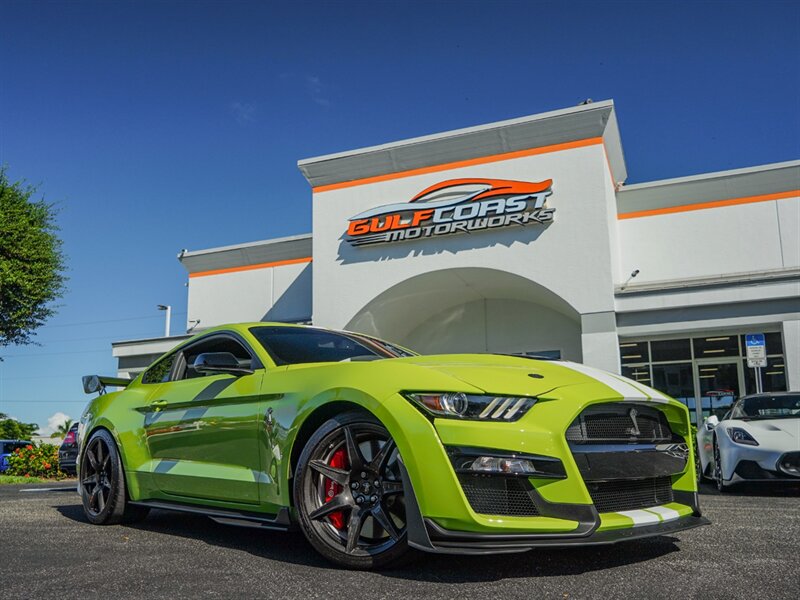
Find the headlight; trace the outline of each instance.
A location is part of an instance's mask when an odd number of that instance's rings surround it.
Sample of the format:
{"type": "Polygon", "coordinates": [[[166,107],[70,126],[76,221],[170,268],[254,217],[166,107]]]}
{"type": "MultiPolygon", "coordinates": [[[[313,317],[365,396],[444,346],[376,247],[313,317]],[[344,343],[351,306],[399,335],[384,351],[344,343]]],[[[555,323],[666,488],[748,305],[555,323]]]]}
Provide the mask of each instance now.
{"type": "Polygon", "coordinates": [[[745,430],[741,428],[734,427],[727,429],[728,434],[735,443],[747,445],[758,446],[758,442],[745,430]]]}
{"type": "Polygon", "coordinates": [[[557,458],[538,455],[520,453],[484,448],[447,446],[446,450],[456,473],[475,475],[497,475],[515,477],[567,478],[563,463],[557,458]]]}
{"type": "Polygon", "coordinates": [[[503,397],[487,395],[476,395],[457,392],[405,392],[404,396],[428,413],[436,416],[486,421],[509,422],[518,420],[536,403],[537,399],[528,397],[503,397]]]}

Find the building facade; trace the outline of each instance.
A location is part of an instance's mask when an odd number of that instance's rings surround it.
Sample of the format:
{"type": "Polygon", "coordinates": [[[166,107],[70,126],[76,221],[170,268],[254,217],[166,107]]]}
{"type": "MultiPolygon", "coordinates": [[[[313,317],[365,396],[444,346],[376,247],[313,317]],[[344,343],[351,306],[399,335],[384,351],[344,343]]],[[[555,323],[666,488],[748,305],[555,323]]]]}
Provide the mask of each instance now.
{"type": "MultiPolygon", "coordinates": [[[[765,390],[800,389],[800,161],[626,186],[626,167],[613,103],[608,101],[298,162],[312,189],[312,234],[181,253],[179,259],[189,274],[187,329],[194,331],[229,322],[250,321],[299,322],[372,334],[425,353],[482,352],[541,354],[585,363],[637,379],[686,402],[700,420],[709,411],[755,389],[755,370],[746,367],[744,334],[765,333],[768,365],[760,371],[765,390]]],[[[133,374],[181,339],[177,337],[114,343],[120,374],[133,374]]]]}

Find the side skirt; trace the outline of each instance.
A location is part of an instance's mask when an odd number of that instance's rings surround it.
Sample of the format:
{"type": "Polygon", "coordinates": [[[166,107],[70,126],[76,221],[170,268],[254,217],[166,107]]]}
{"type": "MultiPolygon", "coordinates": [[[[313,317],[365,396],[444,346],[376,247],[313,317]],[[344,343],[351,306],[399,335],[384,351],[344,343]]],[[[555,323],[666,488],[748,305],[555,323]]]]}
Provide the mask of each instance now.
{"type": "Polygon", "coordinates": [[[196,514],[208,517],[221,524],[281,531],[290,531],[293,527],[289,510],[285,507],[280,509],[278,515],[267,515],[193,505],[162,501],[139,501],[130,503],[131,505],[142,506],[151,508],[196,514]]]}

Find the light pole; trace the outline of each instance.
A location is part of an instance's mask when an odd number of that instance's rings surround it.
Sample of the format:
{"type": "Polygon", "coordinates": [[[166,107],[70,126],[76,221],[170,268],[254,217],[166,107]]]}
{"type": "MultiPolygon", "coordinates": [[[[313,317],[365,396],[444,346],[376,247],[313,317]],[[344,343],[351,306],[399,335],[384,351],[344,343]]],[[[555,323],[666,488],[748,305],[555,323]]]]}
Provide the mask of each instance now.
{"type": "Polygon", "coordinates": [[[159,304],[161,305],[157,305],[158,310],[165,311],[165,337],[169,337],[170,333],[171,305],[163,305],[159,304]]]}

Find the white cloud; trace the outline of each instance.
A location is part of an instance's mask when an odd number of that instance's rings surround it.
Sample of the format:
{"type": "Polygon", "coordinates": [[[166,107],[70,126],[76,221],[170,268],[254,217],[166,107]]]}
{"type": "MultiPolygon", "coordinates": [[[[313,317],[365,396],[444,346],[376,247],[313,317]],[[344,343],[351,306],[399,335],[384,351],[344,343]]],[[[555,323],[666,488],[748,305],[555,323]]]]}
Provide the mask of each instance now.
{"type": "Polygon", "coordinates": [[[322,81],[320,77],[316,76],[306,76],[306,85],[313,101],[319,105],[325,107],[331,106],[330,100],[326,97],[324,93],[327,86],[322,81]]]}
{"type": "Polygon", "coordinates": [[[44,437],[50,436],[61,425],[67,420],[72,420],[70,416],[64,413],[59,411],[50,416],[45,427],[41,427],[37,433],[37,435],[44,437]]]}
{"type": "Polygon", "coordinates": [[[237,102],[230,103],[230,108],[237,122],[242,125],[254,122],[255,120],[256,107],[255,103],[241,102],[237,102]]]}

